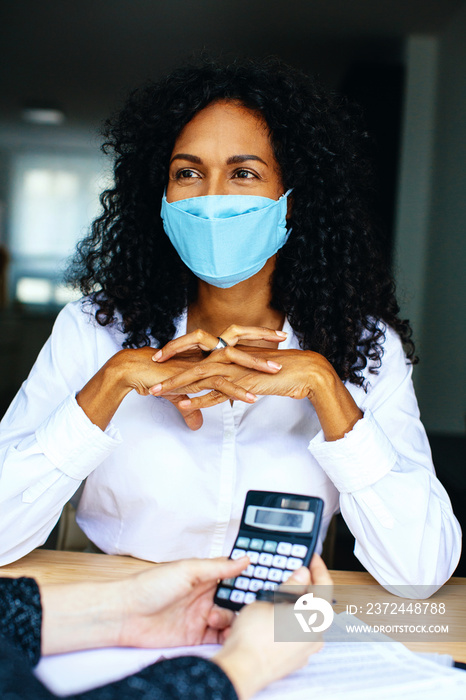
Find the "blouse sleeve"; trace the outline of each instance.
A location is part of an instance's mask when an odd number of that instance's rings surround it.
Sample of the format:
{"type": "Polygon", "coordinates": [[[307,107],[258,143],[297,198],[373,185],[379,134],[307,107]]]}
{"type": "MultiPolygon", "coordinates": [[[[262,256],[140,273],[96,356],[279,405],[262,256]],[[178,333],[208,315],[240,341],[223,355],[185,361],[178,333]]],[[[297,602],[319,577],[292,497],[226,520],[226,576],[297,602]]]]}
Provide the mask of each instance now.
{"type": "Polygon", "coordinates": [[[387,589],[404,597],[428,598],[454,573],[461,551],[461,529],[453,513],[449,497],[435,474],[427,437],[421,421],[411,378],[412,366],[407,362],[399,338],[393,330],[387,328],[382,364],[377,375],[366,373],[368,392],[351,385],[346,385],[365,416],[341,440],[326,442],[321,431],[310,443],[309,449],[340,493],[340,506],[342,514],[356,540],[354,553],[369,572],[387,589]]]}
{"type": "Polygon", "coordinates": [[[75,395],[115,351],[114,347],[98,352],[95,328],[90,315],[83,312],[80,301],[65,307],[58,316],[51,336],[41,351],[27,380],[22,386],[0,424],[0,510],[2,514],[2,527],[0,531],[0,566],[20,558],[44,542],[56,523],[66,502],[74,495],[81,483],[122,442],[118,432],[111,423],[104,432],[92,423],[77,403],[75,395]]]}

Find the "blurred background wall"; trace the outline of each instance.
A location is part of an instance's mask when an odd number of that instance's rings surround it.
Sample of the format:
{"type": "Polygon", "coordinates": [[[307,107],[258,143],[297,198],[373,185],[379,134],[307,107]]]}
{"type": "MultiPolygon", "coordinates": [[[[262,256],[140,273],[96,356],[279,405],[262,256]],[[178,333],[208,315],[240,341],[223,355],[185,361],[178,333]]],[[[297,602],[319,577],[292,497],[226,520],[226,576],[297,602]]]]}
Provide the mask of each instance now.
{"type": "Polygon", "coordinates": [[[98,125],[119,105],[129,90],[173,68],[195,51],[256,56],[275,54],[310,73],[317,73],[325,83],[359,101],[376,141],[375,157],[380,190],[379,213],[384,225],[386,249],[397,280],[403,315],[411,320],[421,361],[414,373],[422,417],[430,437],[439,474],[452,495],[456,510],[462,512],[466,504],[465,435],[466,411],[466,166],[466,3],[459,0],[396,0],[376,3],[365,0],[289,0],[285,3],[261,0],[170,0],[41,0],[17,0],[0,8],[0,263],[2,270],[0,293],[0,416],[26,376],[50,329],[57,311],[70,296],[59,280],[68,254],[98,209],[97,194],[106,181],[106,165],[99,153],[98,125]]]}

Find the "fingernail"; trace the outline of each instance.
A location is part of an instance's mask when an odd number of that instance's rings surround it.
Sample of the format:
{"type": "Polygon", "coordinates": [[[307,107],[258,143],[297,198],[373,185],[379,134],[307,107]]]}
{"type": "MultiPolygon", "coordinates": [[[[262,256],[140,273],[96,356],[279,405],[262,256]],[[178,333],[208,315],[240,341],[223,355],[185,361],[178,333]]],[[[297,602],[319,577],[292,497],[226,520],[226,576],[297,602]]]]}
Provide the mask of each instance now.
{"type": "Polygon", "coordinates": [[[247,399],[252,402],[255,402],[257,398],[254,394],[248,392],[246,395],[247,399]]]}
{"type": "Polygon", "coordinates": [[[273,369],[280,370],[282,367],[282,365],[273,361],[268,360],[267,363],[268,366],[273,369]]]}
{"type": "Polygon", "coordinates": [[[155,361],[159,360],[162,356],[162,351],[160,350],[152,356],[152,360],[155,361]]]}
{"type": "Polygon", "coordinates": [[[276,331],[276,334],[284,338],[288,337],[287,336],[287,332],[281,331],[276,331]]]}
{"type": "Polygon", "coordinates": [[[154,394],[159,393],[162,389],[162,384],[158,383],[160,384],[155,385],[149,389],[150,393],[154,394]]]}
{"type": "Polygon", "coordinates": [[[191,403],[191,400],[189,399],[185,399],[181,401],[179,401],[178,405],[182,408],[186,408],[190,407],[191,403]]]}

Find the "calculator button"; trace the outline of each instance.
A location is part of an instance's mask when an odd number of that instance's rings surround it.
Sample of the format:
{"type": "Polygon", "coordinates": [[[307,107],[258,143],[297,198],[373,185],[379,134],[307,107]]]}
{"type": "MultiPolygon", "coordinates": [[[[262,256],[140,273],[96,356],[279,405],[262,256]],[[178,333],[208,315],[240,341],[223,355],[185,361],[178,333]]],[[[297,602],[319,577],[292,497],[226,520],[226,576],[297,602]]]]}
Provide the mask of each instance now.
{"type": "Polygon", "coordinates": [[[259,557],[259,553],[254,551],[248,551],[247,554],[248,558],[249,557],[251,565],[252,564],[257,564],[259,557]]]}
{"type": "Polygon", "coordinates": [[[235,548],[232,552],[230,557],[233,561],[234,560],[238,559],[246,555],[246,551],[242,549],[235,548]]]}
{"type": "Polygon", "coordinates": [[[282,578],[282,582],[286,582],[288,579],[293,573],[293,571],[290,571],[286,570],[288,571],[283,571],[282,578]]]}
{"type": "Polygon", "coordinates": [[[250,538],[241,536],[242,537],[238,537],[235,545],[238,549],[239,548],[247,550],[249,546],[250,540],[250,538]]]}
{"type": "Polygon", "coordinates": [[[271,581],[280,583],[282,579],[282,570],[274,568],[270,568],[268,574],[268,579],[271,581]]]}
{"type": "Polygon", "coordinates": [[[249,590],[253,592],[255,592],[262,589],[265,583],[261,580],[256,579],[252,579],[249,586],[249,590]]]}
{"type": "Polygon", "coordinates": [[[235,587],[242,590],[246,590],[247,591],[249,587],[250,579],[245,577],[244,577],[239,576],[236,580],[235,587]]]}
{"type": "MultiPolygon", "coordinates": [[[[264,584],[264,590],[276,590],[278,586],[278,584],[270,581],[266,581],[264,584]]],[[[280,574],[281,576],[281,571],[280,574]]]]}
{"type": "Polygon", "coordinates": [[[272,564],[275,568],[279,568],[283,569],[286,567],[287,557],[278,555],[275,555],[273,559],[273,563],[272,564]]]}
{"type": "Polygon", "coordinates": [[[239,603],[243,603],[244,602],[245,594],[243,591],[237,590],[233,590],[229,599],[233,602],[239,603]]]}
{"type": "Polygon", "coordinates": [[[265,542],[261,539],[253,538],[253,540],[252,538],[249,546],[251,548],[249,549],[261,551],[264,543],[265,542]]]}
{"type": "Polygon", "coordinates": [[[242,576],[252,577],[254,574],[254,565],[250,564],[245,571],[242,572],[242,576]]]}
{"type": "Polygon", "coordinates": [[[303,565],[303,560],[298,558],[290,557],[289,557],[287,561],[287,563],[286,568],[290,570],[295,570],[299,568],[303,565]]]}
{"type": "Polygon", "coordinates": [[[234,587],[235,582],[235,578],[230,578],[226,579],[223,579],[222,583],[226,586],[229,586],[234,587]]]}
{"type": "Polygon", "coordinates": [[[277,550],[277,554],[289,556],[291,554],[292,544],[288,542],[280,542],[278,545],[277,550]]]}
{"type": "Polygon", "coordinates": [[[271,566],[272,564],[273,559],[273,555],[269,553],[261,553],[259,557],[258,563],[261,565],[266,566],[271,566]]]}
{"type": "Polygon", "coordinates": [[[229,599],[231,591],[231,589],[223,588],[224,587],[220,588],[219,588],[217,592],[217,597],[220,599],[229,599]]]}
{"type": "Polygon", "coordinates": [[[263,552],[268,552],[273,554],[276,552],[277,546],[278,543],[276,541],[272,541],[268,540],[269,541],[265,541],[263,548],[263,552]]]}
{"type": "Polygon", "coordinates": [[[275,569],[273,568],[269,570],[268,578],[270,581],[277,582],[281,582],[282,578],[282,570],[280,569],[275,569]]]}
{"type": "Polygon", "coordinates": [[[259,579],[266,579],[268,574],[268,568],[261,566],[255,566],[254,576],[259,579]]]}
{"type": "Polygon", "coordinates": [[[291,556],[296,557],[303,559],[306,556],[308,549],[305,545],[297,544],[296,544],[292,546],[291,555],[291,556]]]}
{"type": "Polygon", "coordinates": [[[249,592],[245,594],[244,602],[245,604],[249,604],[255,601],[256,597],[255,593],[251,592],[249,592]]]}

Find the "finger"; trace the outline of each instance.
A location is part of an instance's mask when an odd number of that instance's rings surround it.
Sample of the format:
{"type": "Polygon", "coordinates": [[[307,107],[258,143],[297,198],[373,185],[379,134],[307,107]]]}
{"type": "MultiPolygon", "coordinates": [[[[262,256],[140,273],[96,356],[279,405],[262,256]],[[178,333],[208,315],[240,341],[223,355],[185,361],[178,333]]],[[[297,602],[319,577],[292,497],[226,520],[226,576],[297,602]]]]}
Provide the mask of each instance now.
{"type": "Polygon", "coordinates": [[[199,430],[203,424],[203,417],[201,412],[198,408],[190,406],[189,399],[186,394],[174,394],[169,396],[165,395],[164,397],[171,401],[179,411],[185,421],[187,427],[194,431],[199,430]],[[180,402],[187,399],[188,403],[186,406],[180,406],[180,402]]]}
{"type": "Polygon", "coordinates": [[[213,384],[219,388],[203,395],[190,398],[184,398],[180,403],[181,408],[193,410],[207,408],[220,404],[228,400],[239,400],[251,404],[255,403],[257,399],[256,395],[230,382],[223,377],[212,377],[209,381],[203,382],[199,382],[195,388],[199,391],[203,388],[209,388],[213,384]]]}
{"type": "Polygon", "coordinates": [[[234,324],[221,332],[220,336],[230,345],[234,345],[241,340],[248,340],[252,341],[263,340],[271,342],[283,342],[287,336],[287,332],[279,331],[264,327],[247,327],[234,324]]]}
{"type": "Polygon", "coordinates": [[[164,396],[162,394],[175,392],[178,389],[184,389],[184,393],[195,393],[203,388],[216,390],[224,394],[229,398],[245,401],[253,404],[257,397],[241,387],[231,382],[223,376],[226,370],[225,364],[209,362],[208,364],[201,362],[191,369],[173,376],[154,386],[149,389],[149,393],[156,396],[164,396]],[[193,385],[196,387],[195,391],[191,391],[187,388],[193,385]]]}
{"type": "MultiPolygon", "coordinates": [[[[223,630],[219,632],[219,636],[218,643],[222,644],[223,645],[226,641],[230,635],[232,629],[230,625],[229,627],[227,627],[223,630]]],[[[235,618],[236,620],[236,615],[235,618]]]]}
{"type": "MultiPolygon", "coordinates": [[[[282,368],[282,365],[272,360],[266,360],[247,351],[230,346],[216,351],[214,357],[214,362],[222,362],[226,364],[235,364],[260,371],[274,374],[282,368]]],[[[207,364],[213,361],[208,358],[203,361],[207,364]]]]}
{"type": "Polygon", "coordinates": [[[234,560],[223,557],[211,559],[194,559],[188,560],[183,563],[189,567],[192,585],[194,586],[202,582],[214,582],[224,578],[232,578],[239,575],[250,563],[248,556],[244,556],[234,560]]]}
{"type": "Polygon", "coordinates": [[[201,412],[200,409],[207,408],[223,403],[231,398],[229,396],[217,391],[213,391],[200,397],[188,398],[190,397],[183,398],[181,407],[187,410],[197,411],[201,412]]]}
{"type": "Polygon", "coordinates": [[[202,639],[201,644],[221,644],[222,642],[223,630],[219,630],[215,629],[211,626],[206,628],[204,635],[202,639]]]}
{"type": "Polygon", "coordinates": [[[221,608],[215,605],[211,610],[208,616],[207,621],[207,625],[212,628],[216,630],[223,630],[228,627],[232,624],[235,618],[235,614],[231,611],[225,608],[221,608]]]}
{"type": "Polygon", "coordinates": [[[217,337],[201,329],[197,330],[168,342],[163,348],[158,350],[152,357],[152,361],[163,362],[174,355],[191,349],[198,348],[204,351],[211,351],[216,345],[218,341],[217,337]]]}
{"type": "Polygon", "coordinates": [[[189,412],[185,415],[183,415],[183,411],[184,410],[180,409],[186,424],[189,429],[193,431],[197,431],[202,427],[203,423],[203,419],[202,412],[198,409],[189,412]]]}
{"type": "Polygon", "coordinates": [[[333,585],[333,581],[325,564],[321,557],[315,552],[311,561],[310,568],[312,583],[320,585],[333,585]]]}

